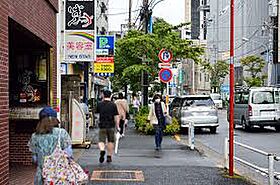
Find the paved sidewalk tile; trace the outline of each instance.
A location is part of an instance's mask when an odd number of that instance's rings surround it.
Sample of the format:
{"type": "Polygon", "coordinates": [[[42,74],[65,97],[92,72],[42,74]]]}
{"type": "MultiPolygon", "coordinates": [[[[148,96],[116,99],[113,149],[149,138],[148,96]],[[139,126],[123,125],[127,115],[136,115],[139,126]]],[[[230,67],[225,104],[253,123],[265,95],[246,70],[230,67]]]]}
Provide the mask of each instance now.
{"type": "Polygon", "coordinates": [[[9,185],[33,185],[35,173],[36,171],[36,167],[34,166],[30,166],[16,165],[12,164],[10,167],[9,178],[9,185]]]}

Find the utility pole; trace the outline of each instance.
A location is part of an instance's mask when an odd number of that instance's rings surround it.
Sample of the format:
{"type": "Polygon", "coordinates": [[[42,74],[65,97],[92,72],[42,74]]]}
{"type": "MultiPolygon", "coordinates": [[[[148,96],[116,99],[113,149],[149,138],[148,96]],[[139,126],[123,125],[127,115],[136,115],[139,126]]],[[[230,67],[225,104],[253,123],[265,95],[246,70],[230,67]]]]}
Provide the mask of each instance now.
{"type": "Polygon", "coordinates": [[[233,176],[234,174],[234,170],[233,172],[234,166],[234,1],[236,0],[231,0],[230,3],[230,105],[229,129],[229,176],[233,176]]]}
{"type": "Polygon", "coordinates": [[[276,40],[274,42],[278,43],[274,45],[277,45],[277,49],[275,51],[278,53],[276,54],[277,56],[276,60],[274,60],[275,62],[275,72],[276,70],[275,75],[276,75],[275,77],[276,83],[274,84],[278,84],[278,61],[280,57],[280,51],[279,53],[280,46],[280,42],[279,31],[280,21],[279,23],[280,17],[280,11],[279,9],[280,5],[279,7],[280,0],[277,0],[277,20],[276,20],[274,25],[277,27],[275,30],[277,38],[276,38],[272,40],[276,40]]]}
{"type": "Polygon", "coordinates": [[[132,0],[129,0],[129,11],[128,24],[128,30],[130,30],[132,25],[131,24],[131,18],[132,4],[132,0]]]}
{"type": "MultiPolygon", "coordinates": [[[[142,102],[144,106],[148,105],[148,75],[147,71],[143,71],[142,76],[142,102]]],[[[146,35],[148,32],[149,14],[149,4],[148,0],[143,0],[143,30],[143,32],[144,30],[146,35]]],[[[146,56],[147,55],[143,54],[144,55],[142,63],[144,65],[146,65],[146,56]]]]}
{"type": "MultiPolygon", "coordinates": [[[[131,30],[132,25],[131,22],[131,18],[132,4],[132,0],[129,0],[129,12],[128,23],[127,28],[128,26],[128,31],[131,30]]],[[[128,90],[128,86],[125,82],[124,87],[125,98],[127,98],[128,90]]],[[[123,38],[122,23],[121,25],[121,38],[123,38]]]]}

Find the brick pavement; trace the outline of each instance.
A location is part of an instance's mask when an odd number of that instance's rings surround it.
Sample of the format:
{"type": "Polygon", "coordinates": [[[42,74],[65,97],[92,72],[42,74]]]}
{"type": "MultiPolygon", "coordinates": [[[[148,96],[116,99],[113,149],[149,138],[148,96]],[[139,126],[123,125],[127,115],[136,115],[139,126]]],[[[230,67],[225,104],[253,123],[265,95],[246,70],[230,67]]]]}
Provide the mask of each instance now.
{"type": "Polygon", "coordinates": [[[28,166],[18,165],[12,164],[11,166],[10,164],[9,177],[9,185],[33,185],[33,181],[36,170],[36,167],[34,166],[28,166]]]}

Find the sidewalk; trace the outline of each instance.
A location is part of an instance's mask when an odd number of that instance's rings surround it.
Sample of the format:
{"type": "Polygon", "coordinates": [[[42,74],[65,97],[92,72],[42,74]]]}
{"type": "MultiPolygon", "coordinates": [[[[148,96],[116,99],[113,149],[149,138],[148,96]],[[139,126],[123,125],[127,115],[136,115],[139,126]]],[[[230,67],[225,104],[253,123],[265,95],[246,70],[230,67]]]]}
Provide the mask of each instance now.
{"type": "MultiPolygon", "coordinates": [[[[140,135],[134,131],[133,125],[130,125],[125,137],[120,140],[119,154],[113,156],[113,162],[109,164],[105,162],[103,164],[99,164],[98,160],[99,156],[97,145],[93,145],[90,149],[86,150],[80,149],[75,149],[75,155],[81,165],[89,171],[92,179],[88,184],[126,184],[130,184],[175,185],[212,184],[227,185],[230,184],[235,185],[251,184],[241,179],[233,179],[225,178],[224,175],[226,175],[223,170],[217,167],[214,161],[196,151],[192,151],[184,145],[176,141],[169,136],[164,136],[162,147],[162,151],[159,153],[154,150],[154,137],[150,136],[140,135]],[[141,173],[143,181],[137,181],[136,175],[131,172],[141,173]],[[133,183],[132,180],[136,180],[133,183]]],[[[98,130],[91,130],[91,134],[96,135],[98,130]]]]}
{"type": "Polygon", "coordinates": [[[37,167],[33,166],[13,165],[15,164],[11,165],[10,164],[9,177],[9,185],[33,185],[34,183],[34,178],[36,170],[36,168],[37,167]]]}

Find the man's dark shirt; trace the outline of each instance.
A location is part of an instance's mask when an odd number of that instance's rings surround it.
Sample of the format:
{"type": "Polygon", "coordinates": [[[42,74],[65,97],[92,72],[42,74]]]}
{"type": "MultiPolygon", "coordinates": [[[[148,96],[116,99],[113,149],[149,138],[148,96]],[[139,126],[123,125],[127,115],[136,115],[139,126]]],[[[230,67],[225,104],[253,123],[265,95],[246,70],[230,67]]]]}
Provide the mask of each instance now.
{"type": "Polygon", "coordinates": [[[115,127],[114,116],[119,114],[118,113],[118,112],[116,104],[110,101],[106,100],[103,101],[99,103],[98,102],[96,113],[100,113],[99,122],[99,128],[113,128],[115,127]]]}

